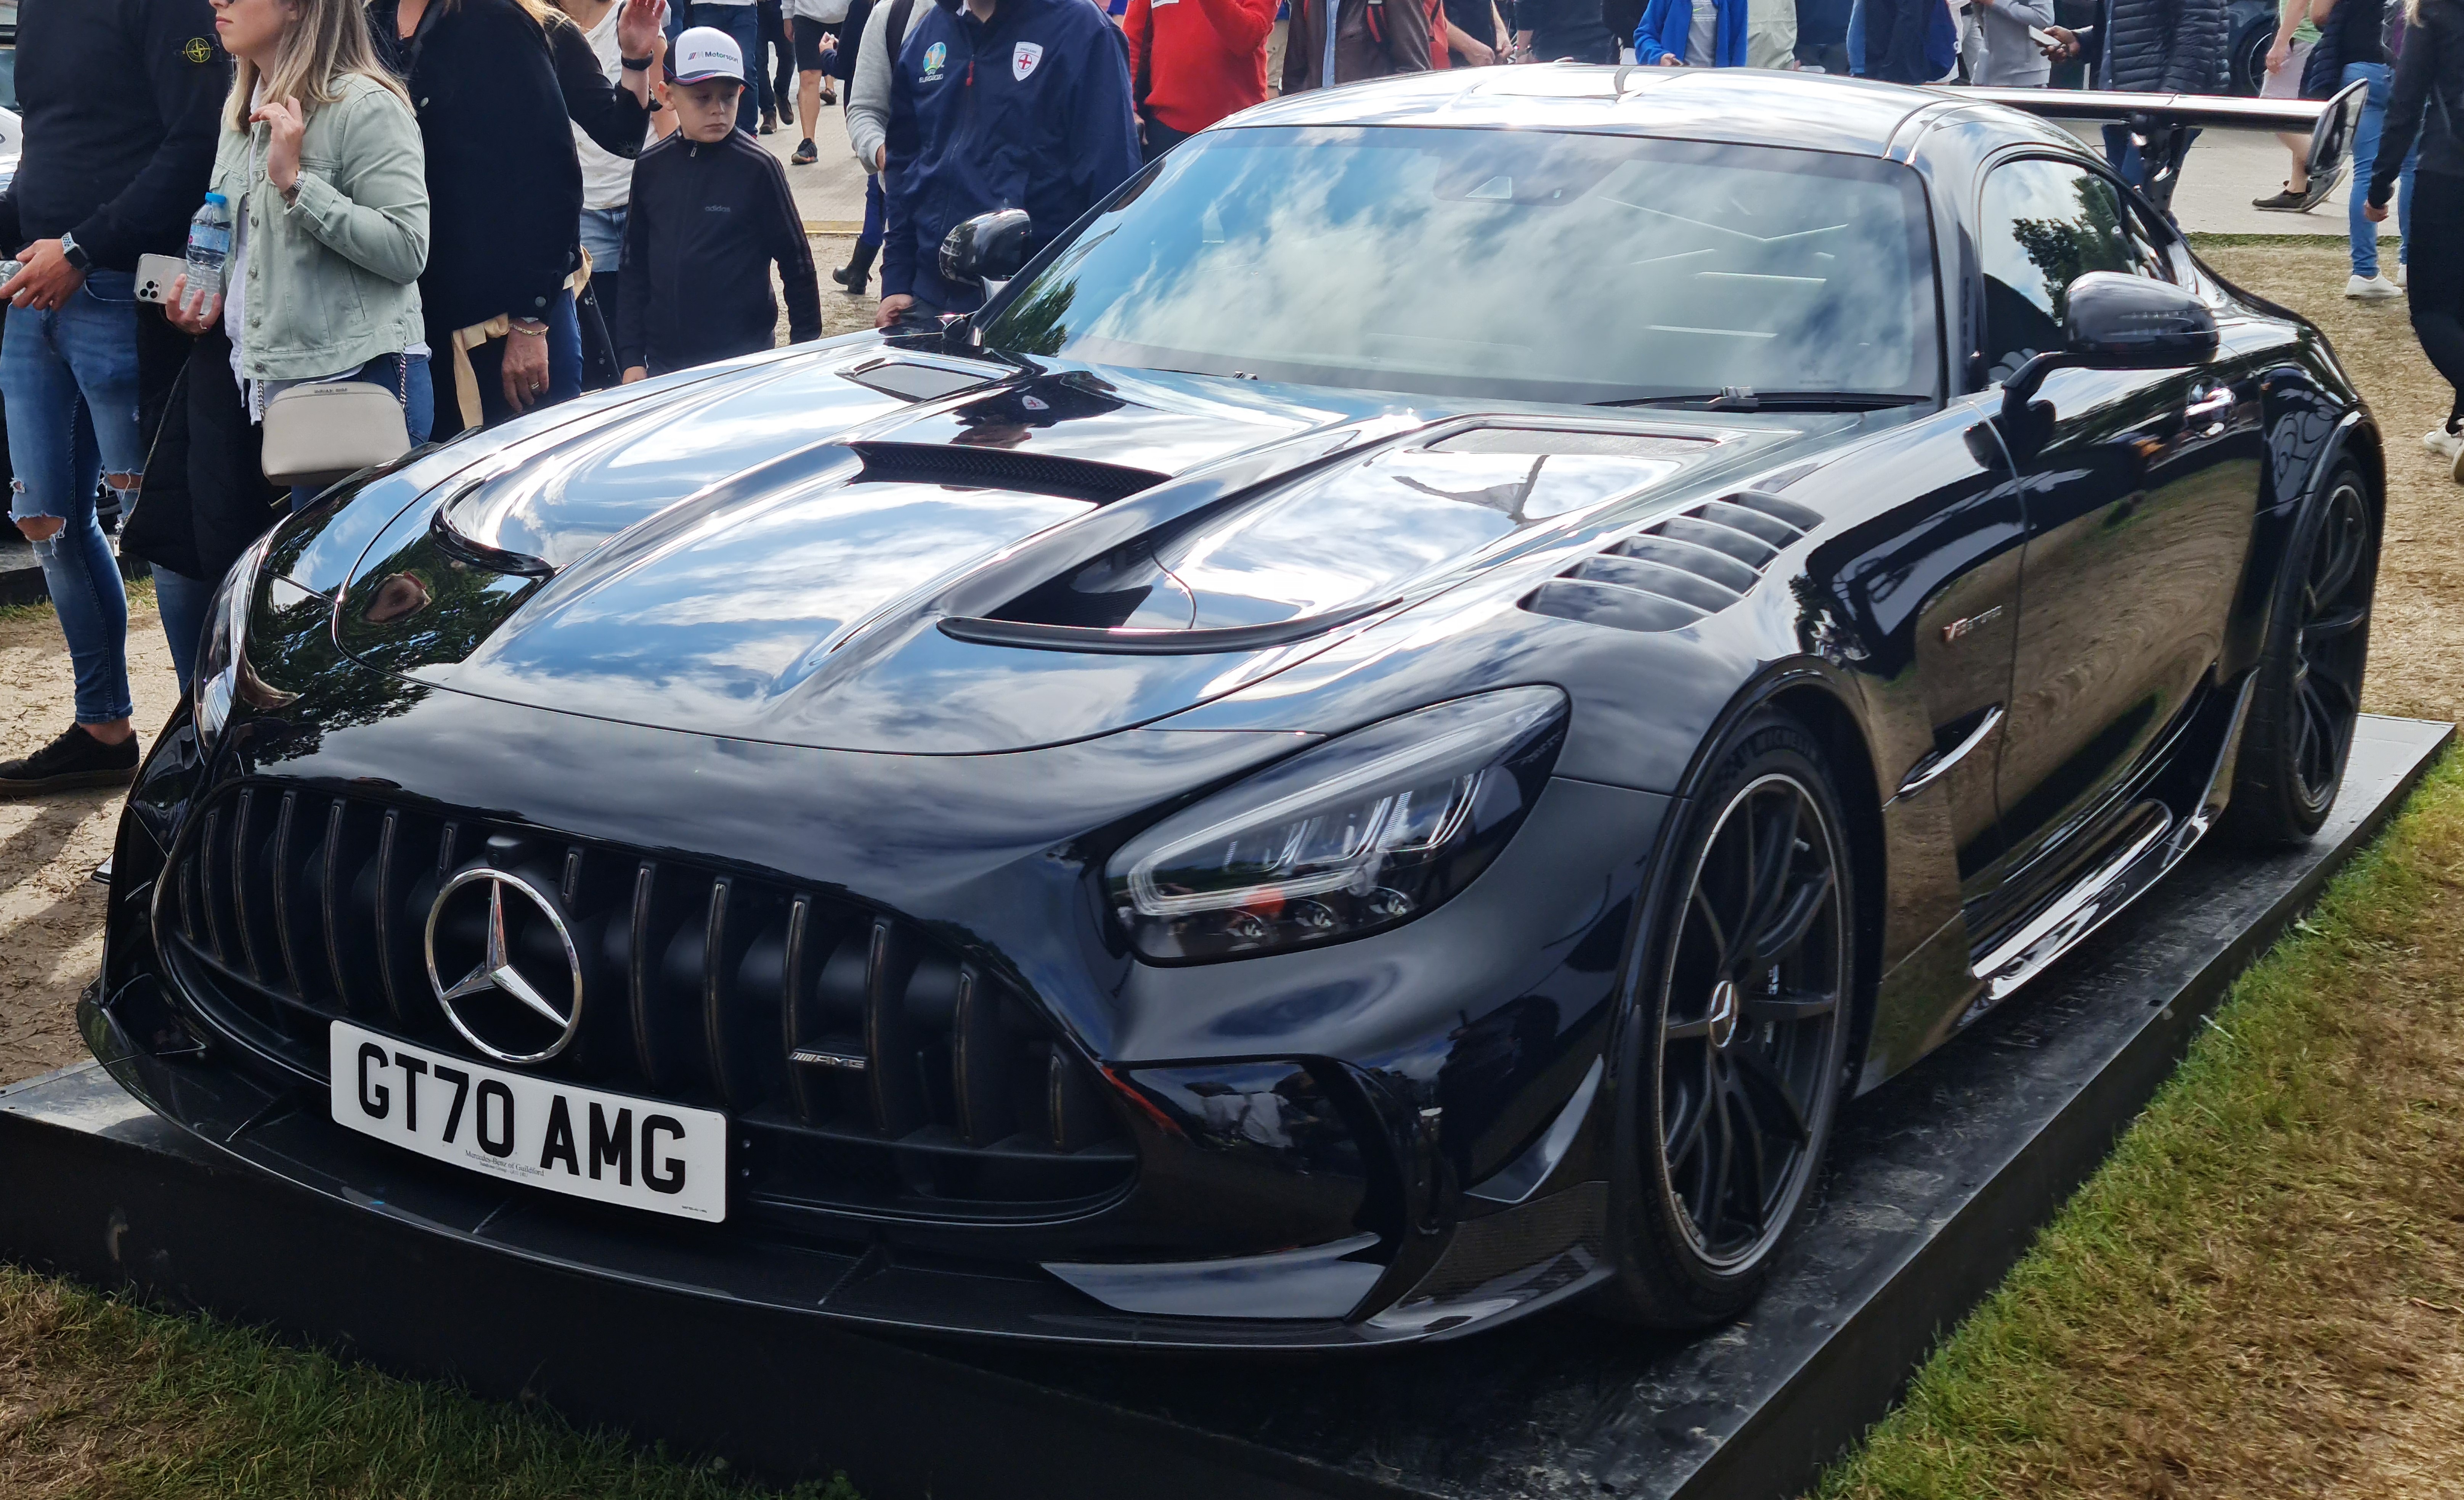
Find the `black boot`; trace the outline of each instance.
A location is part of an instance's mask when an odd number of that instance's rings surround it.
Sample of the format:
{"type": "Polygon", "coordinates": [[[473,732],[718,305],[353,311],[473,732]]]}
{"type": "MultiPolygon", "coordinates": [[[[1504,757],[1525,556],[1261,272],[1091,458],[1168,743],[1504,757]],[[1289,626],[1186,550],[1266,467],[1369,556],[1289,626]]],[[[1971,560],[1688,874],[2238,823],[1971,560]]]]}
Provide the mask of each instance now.
{"type": "Polygon", "coordinates": [[[859,242],[853,249],[849,263],[845,267],[831,272],[830,276],[848,296],[863,297],[869,282],[871,269],[879,247],[859,242]]]}

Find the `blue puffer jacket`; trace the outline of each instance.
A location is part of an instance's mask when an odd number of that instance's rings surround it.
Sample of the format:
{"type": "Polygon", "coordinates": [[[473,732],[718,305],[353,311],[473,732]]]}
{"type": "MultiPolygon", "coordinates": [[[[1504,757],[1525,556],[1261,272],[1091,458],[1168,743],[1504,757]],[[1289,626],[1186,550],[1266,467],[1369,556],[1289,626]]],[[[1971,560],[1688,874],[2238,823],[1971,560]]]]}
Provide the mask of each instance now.
{"type": "Polygon", "coordinates": [[[1714,65],[1720,67],[1744,67],[1747,48],[1748,0],[1650,0],[1632,38],[1639,63],[1658,66],[1665,56],[1685,60],[1695,3],[1712,3],[1718,14],[1714,32],[1714,65]]]}
{"type": "Polygon", "coordinates": [[[980,301],[980,287],[956,287],[939,277],[937,250],[948,230],[971,216],[998,209],[1023,208],[1032,219],[1034,249],[1057,235],[1141,165],[1124,37],[1099,9],[1084,0],[1001,0],[990,23],[978,23],[958,0],[930,0],[932,12],[913,28],[891,69],[888,139],[913,143],[913,156],[894,156],[887,177],[887,229],[881,255],[883,295],[913,295],[949,310],[971,310],[980,301]]]}

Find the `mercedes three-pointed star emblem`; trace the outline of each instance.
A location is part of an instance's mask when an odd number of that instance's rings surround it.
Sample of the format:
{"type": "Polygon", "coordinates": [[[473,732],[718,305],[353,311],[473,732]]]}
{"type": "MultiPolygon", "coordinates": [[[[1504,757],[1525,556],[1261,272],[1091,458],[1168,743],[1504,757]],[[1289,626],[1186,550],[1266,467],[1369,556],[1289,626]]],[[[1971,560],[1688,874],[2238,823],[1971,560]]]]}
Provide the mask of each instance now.
{"type": "Polygon", "coordinates": [[[460,871],[447,882],[431,906],[426,930],[426,960],[430,983],[450,1023],[461,1036],[488,1056],[506,1063],[528,1064],[545,1061],[566,1049],[577,1033],[582,1019],[583,977],[577,951],[561,915],[544,894],[517,876],[491,869],[475,868],[460,871]],[[569,982],[569,1002],[563,1010],[516,966],[507,939],[505,898],[508,890],[527,901],[544,919],[561,943],[569,982]],[[438,968],[437,942],[439,921],[449,902],[463,887],[482,883],[488,886],[482,954],[476,966],[449,985],[438,968]],[[481,1035],[455,1002],[499,992],[560,1031],[545,1048],[526,1051],[508,1049],[481,1035]]]}

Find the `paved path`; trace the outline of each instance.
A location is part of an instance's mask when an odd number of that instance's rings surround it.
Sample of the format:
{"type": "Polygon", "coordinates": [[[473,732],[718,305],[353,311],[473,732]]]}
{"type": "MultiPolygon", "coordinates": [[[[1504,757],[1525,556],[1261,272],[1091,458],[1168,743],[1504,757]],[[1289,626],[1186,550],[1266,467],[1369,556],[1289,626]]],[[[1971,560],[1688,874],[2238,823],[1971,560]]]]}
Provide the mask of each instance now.
{"type": "Polygon", "coordinates": [[[785,165],[791,189],[808,232],[851,232],[860,227],[864,210],[865,173],[854,159],[847,143],[842,108],[825,104],[813,132],[820,160],[807,165],[786,165],[804,134],[801,127],[782,124],[776,134],[759,138],[785,165]]]}

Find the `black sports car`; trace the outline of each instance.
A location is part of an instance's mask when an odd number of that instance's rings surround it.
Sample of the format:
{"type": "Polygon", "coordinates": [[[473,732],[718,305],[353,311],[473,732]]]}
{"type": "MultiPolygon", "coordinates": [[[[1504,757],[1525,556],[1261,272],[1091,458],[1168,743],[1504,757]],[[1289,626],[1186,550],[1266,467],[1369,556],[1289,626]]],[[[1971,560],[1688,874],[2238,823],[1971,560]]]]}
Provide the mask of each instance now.
{"type": "MultiPolygon", "coordinates": [[[[2256,842],[2302,839],[2335,800],[2363,670],[2383,503],[2380,434],[2316,329],[2229,286],[2070,136],[1984,98],[1774,74],[1543,66],[1443,75],[1282,99],[1190,140],[1018,267],[979,313],[935,334],[837,339],[593,395],[349,480],[260,542],[226,581],[192,701],[154,746],[121,827],[104,975],[82,1015],[93,1050],[152,1107],[255,1166],[406,1224],[603,1273],[882,1326],[1143,1345],[1336,1348],[1468,1332],[1583,1292],[1633,1317],[1698,1325],[1744,1308],[1806,1202],[1836,1111],[1961,1031],[2222,825],[2256,842]]],[[[1026,229],[996,214],[952,236],[952,272],[998,275],[1026,229]]],[[[2321,106],[2131,99],[2151,132],[2239,106],[2301,124],[2321,106]]]]}

